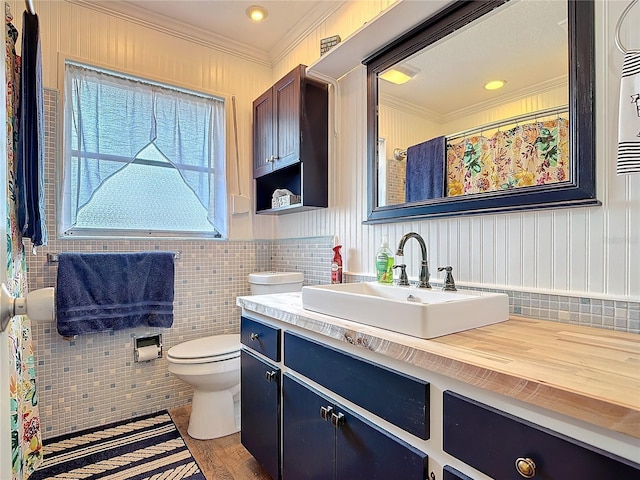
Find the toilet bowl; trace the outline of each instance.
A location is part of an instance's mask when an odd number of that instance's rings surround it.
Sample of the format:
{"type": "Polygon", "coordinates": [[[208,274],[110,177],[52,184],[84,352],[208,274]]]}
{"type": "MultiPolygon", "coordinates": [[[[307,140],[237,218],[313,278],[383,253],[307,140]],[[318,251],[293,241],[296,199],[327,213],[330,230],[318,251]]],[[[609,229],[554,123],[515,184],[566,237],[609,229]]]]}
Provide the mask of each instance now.
{"type": "Polygon", "coordinates": [[[168,370],[180,379],[193,387],[192,409],[187,433],[194,439],[212,439],[232,434],[240,430],[239,420],[236,416],[235,399],[239,399],[240,381],[240,334],[229,334],[204,337],[179,344],[169,349],[167,359],[169,363],[168,370]]]}
{"type": "MultiPolygon", "coordinates": [[[[210,336],[189,341],[174,346],[167,352],[168,370],[179,378],[193,387],[192,409],[187,433],[194,439],[212,439],[238,432],[240,428],[239,408],[240,376],[240,334],[210,336]]],[[[252,294],[264,294],[300,291],[303,285],[304,275],[300,272],[281,272],[267,271],[250,274],[249,279],[252,294]]]]}

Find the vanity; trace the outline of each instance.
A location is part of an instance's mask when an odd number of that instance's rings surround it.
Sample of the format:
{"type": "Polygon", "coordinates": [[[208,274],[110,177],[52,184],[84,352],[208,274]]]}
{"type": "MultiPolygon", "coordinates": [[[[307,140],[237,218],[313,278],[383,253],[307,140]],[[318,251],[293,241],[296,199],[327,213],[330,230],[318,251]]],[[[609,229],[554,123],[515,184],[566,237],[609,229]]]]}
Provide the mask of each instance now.
{"type": "Polygon", "coordinates": [[[334,478],[357,479],[507,479],[530,478],[559,479],[632,479],[640,476],[640,338],[636,335],[511,316],[507,321],[430,339],[423,339],[303,309],[300,292],[237,298],[237,304],[242,307],[241,333],[242,349],[242,442],[274,479],[334,478]]]}

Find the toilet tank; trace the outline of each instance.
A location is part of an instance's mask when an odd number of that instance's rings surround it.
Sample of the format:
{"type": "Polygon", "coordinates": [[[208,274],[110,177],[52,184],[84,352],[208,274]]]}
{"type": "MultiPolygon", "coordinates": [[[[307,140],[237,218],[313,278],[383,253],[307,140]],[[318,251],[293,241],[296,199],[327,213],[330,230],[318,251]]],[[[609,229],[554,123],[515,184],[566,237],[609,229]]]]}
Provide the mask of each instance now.
{"type": "Polygon", "coordinates": [[[302,272],[284,272],[266,271],[262,272],[253,273],[249,275],[249,281],[252,295],[268,294],[275,293],[293,292],[300,291],[303,285],[304,275],[302,272]]]}

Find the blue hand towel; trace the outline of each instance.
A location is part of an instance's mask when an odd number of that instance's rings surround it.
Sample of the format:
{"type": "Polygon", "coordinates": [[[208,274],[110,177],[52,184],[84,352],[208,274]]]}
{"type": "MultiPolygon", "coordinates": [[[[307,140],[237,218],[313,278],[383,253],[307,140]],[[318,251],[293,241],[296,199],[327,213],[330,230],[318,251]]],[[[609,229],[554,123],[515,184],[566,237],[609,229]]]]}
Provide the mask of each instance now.
{"type": "Polygon", "coordinates": [[[139,326],[171,327],[173,319],[174,279],[174,257],[172,252],[141,252],[137,253],[60,253],[57,274],[56,303],[57,329],[61,336],[67,336],[112,330],[117,330],[139,326]]]}
{"type": "Polygon", "coordinates": [[[443,135],[426,141],[417,145],[412,146],[407,149],[406,180],[406,187],[405,194],[406,202],[415,202],[430,199],[444,197],[445,149],[446,138],[443,135]]]}

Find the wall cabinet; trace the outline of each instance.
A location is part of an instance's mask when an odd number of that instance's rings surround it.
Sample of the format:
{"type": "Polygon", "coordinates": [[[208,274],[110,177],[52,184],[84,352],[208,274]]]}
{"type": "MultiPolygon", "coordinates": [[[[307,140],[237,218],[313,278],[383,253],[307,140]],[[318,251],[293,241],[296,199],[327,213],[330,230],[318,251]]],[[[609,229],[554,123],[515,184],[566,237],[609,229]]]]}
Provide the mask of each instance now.
{"type": "Polygon", "coordinates": [[[328,179],[328,94],[327,85],[306,77],[304,65],[299,65],[253,102],[253,129],[254,133],[253,150],[253,167],[255,181],[256,213],[285,213],[312,208],[327,207],[328,179]],[[275,189],[287,189],[296,195],[300,195],[302,202],[285,207],[272,208],[271,198],[275,189]]]}
{"type": "Polygon", "coordinates": [[[292,376],[285,374],[283,384],[283,456],[282,473],[284,479],[308,480],[334,479],[339,480],[384,480],[395,478],[406,480],[422,480],[426,478],[427,455],[397,438],[321,393],[292,376]]]}

